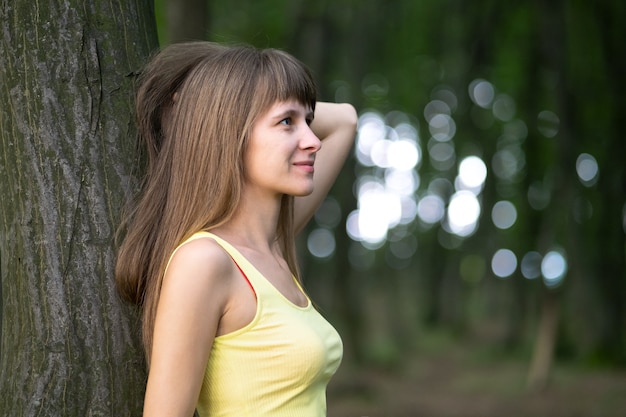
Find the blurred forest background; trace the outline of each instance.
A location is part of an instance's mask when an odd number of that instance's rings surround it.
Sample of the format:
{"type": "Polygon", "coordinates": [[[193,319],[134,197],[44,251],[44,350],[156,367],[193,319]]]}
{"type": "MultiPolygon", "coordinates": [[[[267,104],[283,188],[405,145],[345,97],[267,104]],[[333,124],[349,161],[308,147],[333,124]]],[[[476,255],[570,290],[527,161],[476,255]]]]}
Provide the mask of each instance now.
{"type": "Polygon", "coordinates": [[[161,45],[191,38],[285,49],[301,59],[314,71],[323,100],[352,102],[361,115],[355,151],[334,189],[300,240],[305,283],[315,301],[344,336],[346,361],[328,390],[330,416],[486,416],[491,415],[618,416],[626,410],[626,142],[623,137],[626,103],[625,3],[618,0],[579,1],[403,0],[264,0],[156,0],[156,12],[161,45]]]}

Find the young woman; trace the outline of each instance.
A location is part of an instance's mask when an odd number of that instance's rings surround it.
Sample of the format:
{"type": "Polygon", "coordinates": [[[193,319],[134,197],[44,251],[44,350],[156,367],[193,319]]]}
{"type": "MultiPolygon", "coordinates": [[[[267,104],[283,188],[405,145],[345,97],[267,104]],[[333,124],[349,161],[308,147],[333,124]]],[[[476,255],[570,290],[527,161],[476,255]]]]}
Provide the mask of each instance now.
{"type": "Polygon", "coordinates": [[[316,88],[307,69],[293,57],[279,50],[221,46],[204,41],[172,45],[159,53],[144,70],[137,98],[138,126],[148,154],[147,174],[139,200],[126,221],[126,236],[119,253],[115,277],[120,294],[142,307],[144,342],[149,368],[143,416],[191,416],[196,408],[200,416],[260,417],[303,416],[326,416],[325,387],[341,361],[342,347],[338,334],[314,308],[301,288],[295,256],[294,235],[304,227],[330,188],[352,146],[357,118],[352,105],[316,102],[316,88]]]}

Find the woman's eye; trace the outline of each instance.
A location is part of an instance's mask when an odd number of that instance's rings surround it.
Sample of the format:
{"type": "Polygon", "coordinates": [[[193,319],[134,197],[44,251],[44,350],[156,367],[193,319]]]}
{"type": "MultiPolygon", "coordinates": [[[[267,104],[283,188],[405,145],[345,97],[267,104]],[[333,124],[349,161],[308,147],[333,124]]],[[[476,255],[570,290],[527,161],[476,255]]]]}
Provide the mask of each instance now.
{"type": "Polygon", "coordinates": [[[292,121],[290,117],[283,119],[280,121],[280,124],[289,125],[293,124],[292,123],[292,121]]]}

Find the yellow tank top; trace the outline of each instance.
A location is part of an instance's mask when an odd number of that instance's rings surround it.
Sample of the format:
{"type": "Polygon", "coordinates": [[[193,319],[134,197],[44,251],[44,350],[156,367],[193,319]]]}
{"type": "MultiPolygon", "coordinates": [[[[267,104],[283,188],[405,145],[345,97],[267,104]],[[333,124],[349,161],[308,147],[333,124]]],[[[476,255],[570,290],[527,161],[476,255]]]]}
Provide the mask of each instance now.
{"type": "Polygon", "coordinates": [[[335,329],[318,313],[309,300],[306,307],[297,306],[284,297],[238,250],[222,239],[208,232],[198,232],[187,241],[209,236],[227,251],[247,278],[256,294],[257,306],[255,317],[249,324],[238,330],[214,339],[197,406],[199,417],[326,417],[326,386],[340,364],[343,349],[341,340],[335,329]]]}

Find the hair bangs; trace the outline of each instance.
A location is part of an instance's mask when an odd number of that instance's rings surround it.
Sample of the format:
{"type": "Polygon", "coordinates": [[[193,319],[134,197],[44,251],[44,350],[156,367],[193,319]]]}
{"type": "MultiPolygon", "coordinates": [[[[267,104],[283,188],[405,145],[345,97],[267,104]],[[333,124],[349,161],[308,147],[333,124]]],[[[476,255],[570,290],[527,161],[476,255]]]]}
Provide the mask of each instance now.
{"type": "Polygon", "coordinates": [[[314,111],[317,98],[317,93],[315,84],[312,76],[309,70],[298,60],[286,53],[276,49],[267,49],[261,51],[259,72],[255,95],[261,108],[267,109],[273,104],[278,101],[283,101],[294,100],[314,111]]]}

